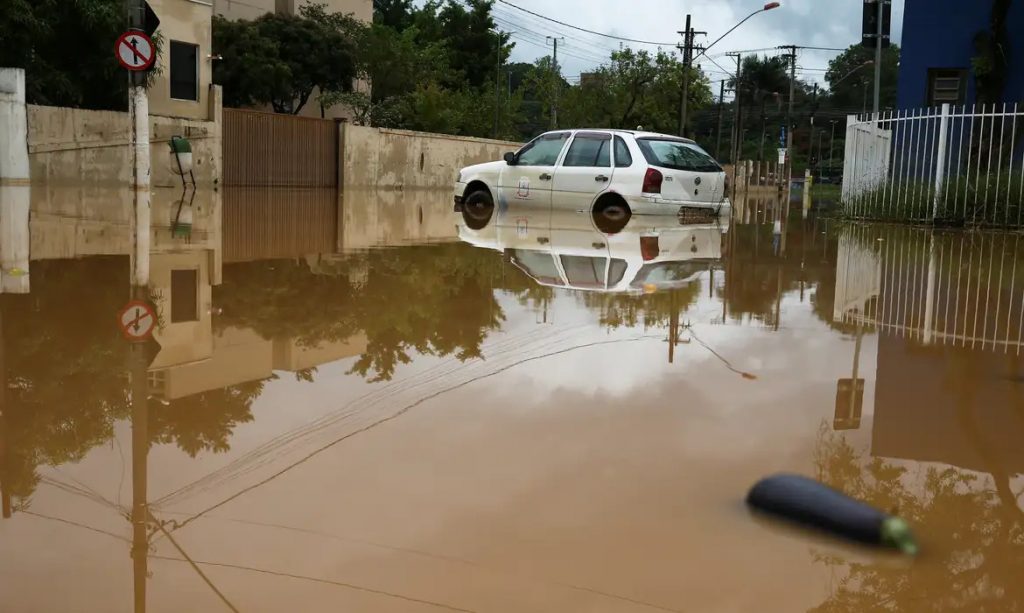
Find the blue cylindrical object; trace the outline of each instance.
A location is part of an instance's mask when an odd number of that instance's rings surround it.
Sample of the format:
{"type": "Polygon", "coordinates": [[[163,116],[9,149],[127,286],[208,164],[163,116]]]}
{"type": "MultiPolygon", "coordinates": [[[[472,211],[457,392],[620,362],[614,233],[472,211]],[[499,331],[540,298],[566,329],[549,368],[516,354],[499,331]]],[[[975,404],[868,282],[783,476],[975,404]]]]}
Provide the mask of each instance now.
{"type": "Polygon", "coordinates": [[[889,515],[818,482],[798,475],[780,474],[765,479],[757,483],[748,493],[747,504],[756,510],[845,537],[863,543],[895,548],[911,555],[917,554],[918,547],[906,521],[900,518],[889,515]]]}

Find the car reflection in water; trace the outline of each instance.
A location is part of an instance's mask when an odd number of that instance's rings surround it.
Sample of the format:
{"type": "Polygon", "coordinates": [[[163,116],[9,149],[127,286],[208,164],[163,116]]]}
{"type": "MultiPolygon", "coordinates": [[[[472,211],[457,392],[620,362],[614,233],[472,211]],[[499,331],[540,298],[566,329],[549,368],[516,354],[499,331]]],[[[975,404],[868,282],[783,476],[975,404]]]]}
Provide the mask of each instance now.
{"type": "Polygon", "coordinates": [[[458,229],[459,239],[472,245],[501,252],[517,267],[539,284],[544,286],[607,293],[651,293],[683,287],[697,280],[700,275],[722,259],[729,220],[713,211],[701,213],[685,212],[678,215],[630,215],[628,209],[609,208],[591,213],[575,210],[569,202],[556,201],[549,207],[512,200],[493,206],[481,204],[462,206],[458,229]]]}

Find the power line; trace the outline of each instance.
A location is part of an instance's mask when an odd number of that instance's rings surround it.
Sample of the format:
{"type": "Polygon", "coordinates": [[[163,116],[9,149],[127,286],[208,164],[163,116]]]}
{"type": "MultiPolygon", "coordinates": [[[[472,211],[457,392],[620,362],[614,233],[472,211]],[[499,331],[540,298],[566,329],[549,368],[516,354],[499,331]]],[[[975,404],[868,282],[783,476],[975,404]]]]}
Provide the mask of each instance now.
{"type": "Polygon", "coordinates": [[[586,29],[539,14],[511,3],[506,0],[497,0],[502,4],[506,5],[539,18],[576,30],[611,39],[650,45],[675,47],[676,42],[658,42],[635,39],[607,34],[586,29]]]}
{"type": "Polygon", "coordinates": [[[534,18],[528,15],[521,15],[497,5],[493,9],[492,16],[498,17],[516,26],[526,27],[528,29],[535,28],[546,30],[546,32],[537,32],[543,34],[557,33],[566,38],[595,49],[600,49],[602,53],[609,53],[618,49],[614,44],[602,42],[593,38],[585,39],[565,33],[564,29],[553,26],[542,20],[534,18]]]}

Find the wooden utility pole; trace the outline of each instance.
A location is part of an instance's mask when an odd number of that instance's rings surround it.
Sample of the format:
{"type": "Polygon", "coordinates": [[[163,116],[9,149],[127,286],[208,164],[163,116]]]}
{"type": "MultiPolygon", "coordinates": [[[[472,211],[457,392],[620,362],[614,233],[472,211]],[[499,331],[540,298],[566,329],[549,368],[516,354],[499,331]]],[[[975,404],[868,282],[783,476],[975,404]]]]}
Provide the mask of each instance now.
{"type": "Polygon", "coordinates": [[[718,110],[718,121],[716,145],[715,151],[715,155],[720,161],[722,157],[721,152],[722,129],[724,104],[725,80],[723,79],[720,84],[720,92],[718,110]]]}
{"type": "Polygon", "coordinates": [[[795,93],[797,46],[790,45],[788,46],[780,46],[779,49],[785,49],[789,50],[790,65],[790,85],[789,100],[786,121],[786,137],[787,159],[785,166],[784,178],[786,183],[787,190],[791,180],[794,156],[793,147],[793,116],[795,97],[795,93]]]}
{"type": "Polygon", "coordinates": [[[741,123],[741,90],[742,68],[742,55],[738,53],[730,53],[726,55],[736,58],[737,68],[735,80],[734,95],[735,117],[733,129],[732,148],[732,161],[734,165],[734,189],[738,188],[735,183],[735,176],[738,169],[739,157],[741,152],[742,144],[740,140],[742,138],[741,123]]]}
{"type": "Polygon", "coordinates": [[[559,91],[560,71],[558,63],[558,45],[560,37],[547,37],[547,39],[553,41],[553,51],[552,82],[553,87],[552,96],[551,121],[550,126],[552,130],[557,129],[558,125],[558,117],[557,119],[559,91]]]}
{"type": "Polygon", "coordinates": [[[683,45],[676,47],[683,52],[683,70],[681,87],[680,108],[680,115],[678,127],[678,134],[684,138],[686,135],[686,130],[688,119],[688,99],[690,80],[690,73],[693,60],[694,44],[694,39],[697,34],[706,34],[706,32],[695,32],[691,26],[691,14],[686,15],[686,23],[685,30],[677,33],[682,35],[684,40],[683,45]]]}

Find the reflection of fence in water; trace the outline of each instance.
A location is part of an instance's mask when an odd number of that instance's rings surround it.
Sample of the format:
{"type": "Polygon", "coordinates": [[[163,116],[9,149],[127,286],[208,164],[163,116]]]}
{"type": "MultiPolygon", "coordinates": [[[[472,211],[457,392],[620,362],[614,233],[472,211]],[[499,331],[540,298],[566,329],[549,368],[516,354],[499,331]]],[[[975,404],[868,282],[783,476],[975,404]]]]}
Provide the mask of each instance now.
{"type": "Polygon", "coordinates": [[[839,242],[834,319],[846,323],[861,323],[885,333],[914,339],[926,344],[949,344],[974,348],[1021,352],[1024,339],[1024,241],[1017,235],[990,233],[945,233],[913,228],[874,227],[856,225],[845,228],[839,242]]]}
{"type": "Polygon", "coordinates": [[[225,189],[223,199],[223,231],[224,261],[228,263],[276,258],[292,258],[312,254],[337,252],[338,218],[338,197],[335,189],[282,189],[230,187],[225,189]]]}
{"type": "Polygon", "coordinates": [[[978,224],[1017,227],[1024,225],[1024,157],[1021,150],[1024,145],[1024,110],[1017,105],[949,107],[891,112],[853,118],[848,122],[843,191],[844,210],[851,216],[868,219],[929,220],[936,218],[978,224]]]}

